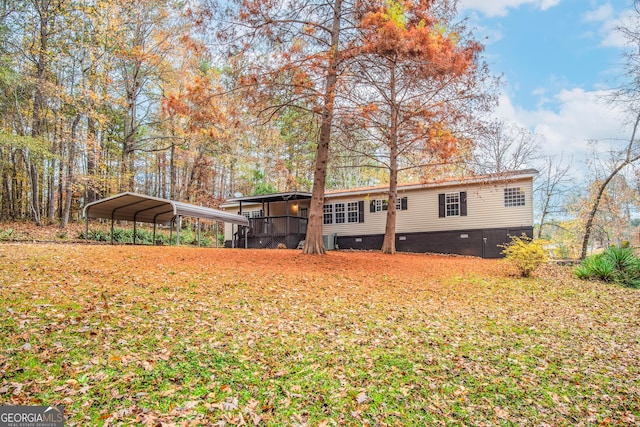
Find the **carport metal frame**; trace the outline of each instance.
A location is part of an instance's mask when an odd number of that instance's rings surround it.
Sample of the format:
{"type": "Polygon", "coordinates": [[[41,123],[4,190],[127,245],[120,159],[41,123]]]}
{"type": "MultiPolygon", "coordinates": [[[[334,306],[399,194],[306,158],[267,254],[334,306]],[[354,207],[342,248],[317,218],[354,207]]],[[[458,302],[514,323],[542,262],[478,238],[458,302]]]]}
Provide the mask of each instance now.
{"type": "Polygon", "coordinates": [[[136,226],[137,222],[153,223],[153,240],[155,245],[157,225],[170,225],[170,245],[172,239],[173,227],[176,226],[177,245],[179,245],[179,234],[183,216],[197,218],[198,244],[200,246],[200,219],[210,219],[216,221],[216,248],[218,244],[217,236],[218,230],[218,222],[227,222],[245,227],[249,226],[249,220],[244,216],[218,210],[175,201],[127,192],[86,204],[83,210],[83,214],[86,220],[85,238],[88,239],[89,227],[89,218],[111,219],[111,243],[114,243],[113,233],[115,220],[122,220],[133,221],[133,243],[136,244],[136,226]]]}

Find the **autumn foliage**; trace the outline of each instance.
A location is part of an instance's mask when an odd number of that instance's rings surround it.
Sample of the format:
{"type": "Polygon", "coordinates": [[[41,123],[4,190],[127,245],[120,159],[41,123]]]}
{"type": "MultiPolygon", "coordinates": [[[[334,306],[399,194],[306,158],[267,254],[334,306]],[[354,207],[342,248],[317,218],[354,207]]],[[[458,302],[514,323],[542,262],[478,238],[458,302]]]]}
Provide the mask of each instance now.
{"type": "Polygon", "coordinates": [[[407,254],[390,257],[378,253],[342,251],[311,257],[294,250],[259,250],[69,244],[0,244],[0,401],[7,405],[64,404],[68,425],[173,425],[196,426],[245,425],[263,426],[398,425],[412,426],[471,425],[634,425],[640,415],[636,370],[640,327],[636,314],[640,296],[637,291],[594,282],[575,281],[570,270],[545,268],[532,279],[507,278],[497,261],[465,257],[407,254]]]}

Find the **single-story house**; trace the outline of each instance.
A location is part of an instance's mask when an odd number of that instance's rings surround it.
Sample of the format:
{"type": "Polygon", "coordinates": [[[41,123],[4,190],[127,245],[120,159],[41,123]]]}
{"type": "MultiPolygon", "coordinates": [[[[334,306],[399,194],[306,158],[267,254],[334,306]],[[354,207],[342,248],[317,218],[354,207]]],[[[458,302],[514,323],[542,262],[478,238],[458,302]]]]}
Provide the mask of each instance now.
{"type": "MultiPolygon", "coordinates": [[[[533,180],[539,171],[529,169],[496,174],[466,177],[457,179],[398,185],[396,228],[396,251],[456,254],[492,258],[501,257],[502,245],[510,241],[509,236],[518,236],[524,233],[531,237],[533,233],[533,180]]],[[[311,194],[306,192],[289,192],[276,194],[233,198],[222,205],[221,209],[242,215],[249,219],[249,228],[230,224],[225,227],[226,245],[232,247],[274,248],[281,244],[294,249],[305,237],[311,194]]],[[[373,250],[382,248],[388,202],[388,185],[326,192],[323,216],[323,231],[326,248],[373,250]]]]}

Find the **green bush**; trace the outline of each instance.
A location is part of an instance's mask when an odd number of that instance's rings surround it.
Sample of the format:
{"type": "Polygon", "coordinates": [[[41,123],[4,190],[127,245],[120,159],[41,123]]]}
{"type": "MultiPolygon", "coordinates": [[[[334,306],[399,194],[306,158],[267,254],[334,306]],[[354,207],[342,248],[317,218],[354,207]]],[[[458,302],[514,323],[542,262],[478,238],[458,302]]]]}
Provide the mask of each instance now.
{"type": "Polygon", "coordinates": [[[597,254],[586,258],[574,271],[577,277],[584,280],[595,279],[618,284],[624,286],[636,288],[640,287],[640,260],[635,254],[632,248],[624,247],[611,247],[601,254],[597,254]]]}
{"type": "Polygon", "coordinates": [[[108,232],[101,230],[89,230],[88,234],[85,235],[85,232],[81,232],[77,235],[81,239],[85,239],[93,241],[105,242],[110,240],[110,236],[108,232]]]}
{"type": "Polygon", "coordinates": [[[13,240],[14,229],[8,229],[4,231],[0,231],[0,241],[6,241],[13,240]]]}
{"type": "MultiPolygon", "coordinates": [[[[169,245],[170,241],[169,236],[166,231],[162,232],[157,232],[154,239],[153,230],[143,229],[136,229],[136,243],[146,245],[155,245],[153,244],[169,245]]],[[[129,228],[114,228],[113,233],[113,237],[114,243],[124,244],[127,243],[133,243],[133,230],[129,228]]],[[[197,245],[198,241],[197,236],[197,232],[190,227],[186,227],[180,231],[180,245],[197,245]]],[[[111,242],[111,236],[110,232],[101,230],[90,230],[88,234],[88,240],[107,242],[111,242]]],[[[201,246],[210,247],[215,245],[215,237],[210,237],[202,235],[200,240],[201,246]]],[[[171,245],[176,243],[176,234],[174,230],[171,241],[171,245]]],[[[79,238],[85,239],[85,232],[79,232],[79,238]]]]}
{"type": "Polygon", "coordinates": [[[499,245],[504,248],[502,252],[505,256],[506,261],[517,269],[521,277],[529,277],[532,272],[540,265],[546,263],[548,258],[547,253],[544,247],[545,241],[541,240],[534,240],[523,233],[520,237],[516,236],[510,236],[511,242],[505,245],[499,245]]]}

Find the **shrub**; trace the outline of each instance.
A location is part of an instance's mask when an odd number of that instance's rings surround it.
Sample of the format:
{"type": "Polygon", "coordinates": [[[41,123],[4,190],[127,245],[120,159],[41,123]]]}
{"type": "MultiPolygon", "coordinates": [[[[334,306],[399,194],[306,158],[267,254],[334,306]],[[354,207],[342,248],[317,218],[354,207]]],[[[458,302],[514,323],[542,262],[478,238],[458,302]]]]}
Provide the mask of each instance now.
{"type": "Polygon", "coordinates": [[[13,240],[14,229],[8,229],[4,231],[0,231],[0,241],[6,241],[13,240]]]}
{"type": "Polygon", "coordinates": [[[541,240],[534,240],[523,233],[520,237],[516,236],[510,236],[511,242],[505,245],[499,245],[504,248],[502,252],[505,256],[506,261],[514,266],[522,277],[529,277],[532,272],[540,265],[546,263],[548,258],[544,247],[545,241],[541,240]]]}
{"type": "Polygon", "coordinates": [[[81,239],[85,239],[95,241],[100,241],[105,242],[110,240],[110,235],[108,232],[101,230],[97,229],[99,230],[89,230],[88,234],[85,235],[85,231],[81,231],[77,236],[81,239]]]}
{"type": "MultiPolygon", "coordinates": [[[[157,232],[154,240],[153,231],[145,228],[138,228],[136,231],[136,243],[144,245],[152,245],[156,244],[165,245],[176,243],[176,232],[174,231],[170,243],[169,235],[165,232],[157,232]]],[[[115,243],[122,244],[133,243],[133,230],[130,228],[114,228],[113,233],[113,239],[115,243]]],[[[198,241],[197,236],[197,232],[190,227],[186,227],[180,231],[180,245],[197,245],[198,241]]],[[[104,231],[99,230],[90,230],[88,234],[88,240],[108,242],[111,241],[111,235],[109,231],[104,231]]],[[[209,247],[215,244],[214,237],[210,237],[201,235],[201,246],[209,247]]],[[[78,235],[80,239],[85,239],[85,234],[82,230],[78,235]]],[[[224,244],[224,236],[220,236],[222,244],[224,244]]]]}
{"type": "Polygon", "coordinates": [[[640,260],[635,254],[632,248],[626,247],[611,247],[603,253],[591,256],[586,258],[574,271],[577,277],[584,280],[589,279],[595,279],[619,284],[623,286],[636,288],[640,287],[640,260]]]}

